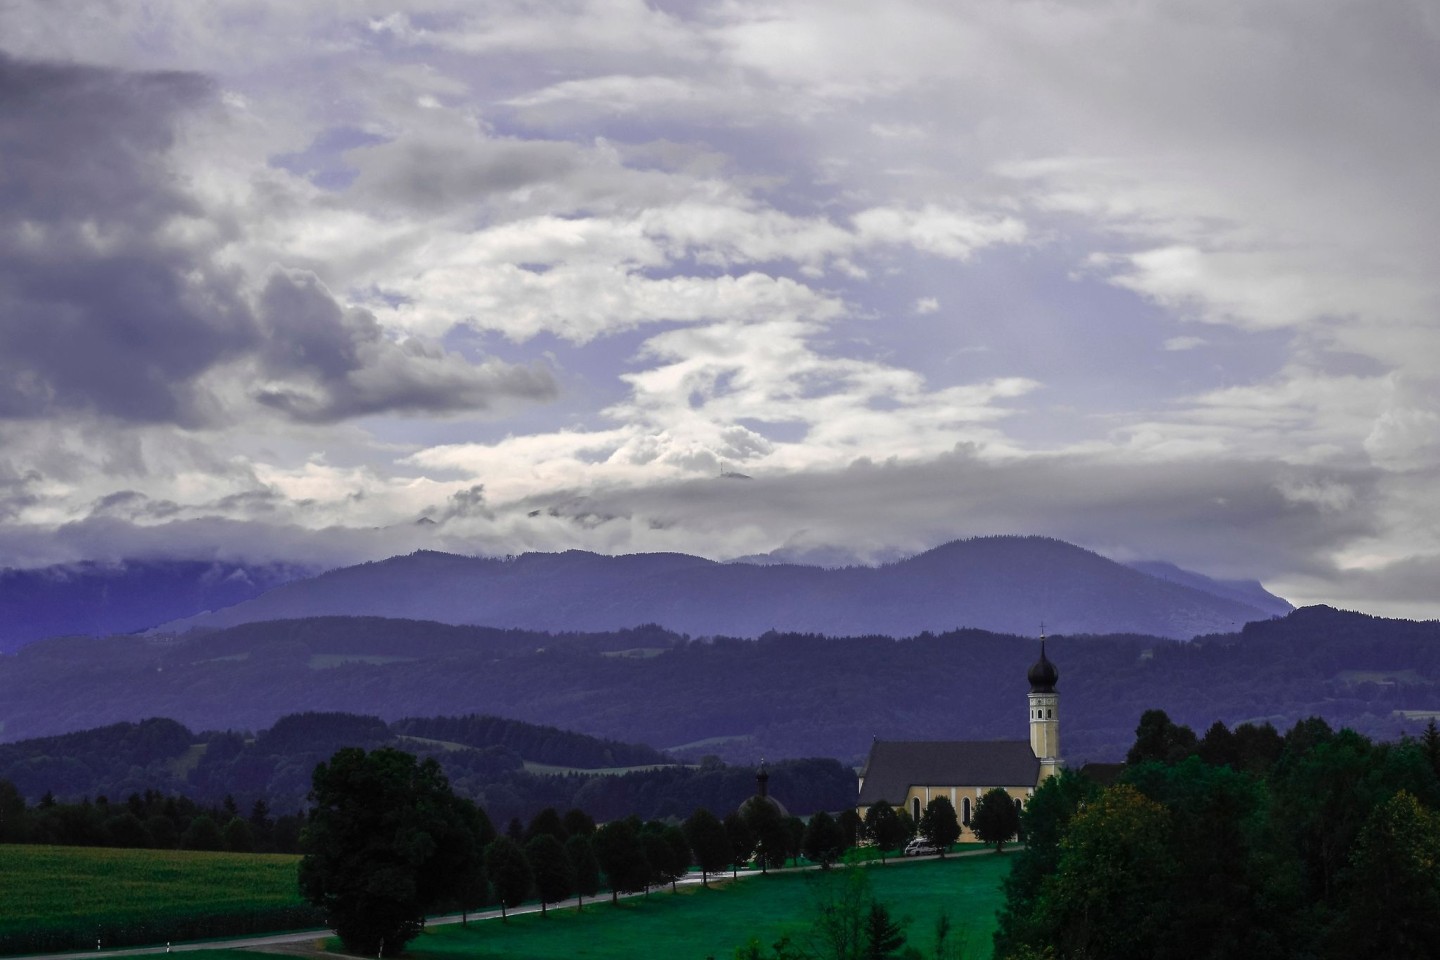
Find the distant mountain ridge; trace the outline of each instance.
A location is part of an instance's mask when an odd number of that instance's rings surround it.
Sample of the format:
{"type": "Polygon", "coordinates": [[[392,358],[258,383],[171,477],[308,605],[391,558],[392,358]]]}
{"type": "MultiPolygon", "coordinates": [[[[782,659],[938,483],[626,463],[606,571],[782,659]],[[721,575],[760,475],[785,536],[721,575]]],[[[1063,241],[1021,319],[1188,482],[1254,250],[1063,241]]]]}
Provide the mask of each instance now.
{"type": "Polygon", "coordinates": [[[173,619],[228,606],[253,598],[283,583],[315,573],[315,569],[280,563],[255,565],[224,562],[131,560],[119,563],[82,562],[35,569],[0,569],[0,652],[8,652],[41,638],[68,635],[110,635],[144,630],[173,619]]]}
{"type": "Polygon", "coordinates": [[[478,558],[424,551],[328,572],[289,583],[231,607],[170,622],[162,629],[219,628],[260,621],[346,615],[417,619],[556,632],[614,630],[650,623],[690,635],[756,637],[770,631],[852,635],[907,635],[966,627],[1034,636],[1042,626],[1063,633],[1135,633],[1179,639],[1238,630],[1246,623],[1286,612],[1290,606],[1255,584],[1252,592],[1167,566],[1165,577],[1120,564],[1063,541],[1039,537],[989,537],[953,542],[912,557],[878,567],[826,568],[788,564],[721,563],[676,552],[607,556],[575,550],[558,553],[529,553],[510,558],[478,558]]]}

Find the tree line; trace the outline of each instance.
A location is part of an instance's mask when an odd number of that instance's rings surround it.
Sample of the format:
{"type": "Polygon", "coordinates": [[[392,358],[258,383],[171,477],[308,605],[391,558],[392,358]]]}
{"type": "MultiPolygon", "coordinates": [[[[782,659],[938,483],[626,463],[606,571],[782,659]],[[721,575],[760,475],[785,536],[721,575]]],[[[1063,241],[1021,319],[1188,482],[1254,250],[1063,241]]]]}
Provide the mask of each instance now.
{"type": "MultiPolygon", "coordinates": [[[[530,899],[538,900],[543,913],[550,905],[576,898],[577,909],[604,889],[613,897],[675,883],[695,866],[707,885],[712,874],[756,864],[763,871],[780,868],[802,856],[827,868],[864,837],[866,828],[851,807],[834,816],[821,810],[804,822],[765,797],[755,795],[721,818],[702,806],[682,821],[622,817],[599,825],[582,810],[541,809],[526,825],[515,817],[499,832],[483,809],[453,790],[438,762],[386,746],[372,751],[352,747],[342,749],[314,771],[309,816],[302,836],[301,893],[326,913],[327,922],[352,952],[395,957],[420,930],[427,912],[471,910],[494,903],[504,912],[530,899]]],[[[921,824],[940,830],[941,809],[933,804],[921,824]]],[[[948,844],[960,832],[951,808],[948,844]]],[[[891,821],[903,825],[902,815],[891,810],[891,821]]]]}
{"type": "Polygon", "coordinates": [[[1027,843],[1006,883],[1006,899],[995,938],[996,956],[1005,960],[1044,958],[1219,958],[1434,957],[1440,938],[1440,736],[1432,720],[1420,737],[1382,743],[1314,717],[1297,723],[1283,735],[1267,724],[1213,725],[1201,736],[1155,709],[1143,715],[1119,782],[1105,787],[1069,769],[1040,785],[1021,817],[1027,843]]]}
{"type": "MultiPolygon", "coordinates": [[[[63,806],[88,806],[84,798],[142,798],[151,793],[190,798],[198,805],[216,809],[229,797],[247,811],[259,800],[272,810],[299,810],[305,803],[315,765],[346,745],[371,749],[390,744],[438,760],[455,789],[486,808],[496,819],[528,818],[546,807],[581,807],[604,821],[634,814],[647,818],[683,817],[697,807],[730,808],[748,796],[753,785],[754,768],[730,766],[711,757],[693,766],[679,766],[651,747],[602,739],[559,729],[488,716],[409,718],[387,724],[378,717],[334,712],[311,712],[283,717],[258,734],[230,731],[194,733],[175,721],[161,718],[0,745],[0,781],[8,782],[32,806],[47,797],[63,806]],[[534,761],[573,764],[569,773],[530,773],[524,764],[534,761]],[[587,770],[617,765],[658,764],[618,775],[587,770]]],[[[791,808],[803,813],[842,806],[854,797],[855,774],[834,760],[805,759],[778,762],[772,771],[791,808]]],[[[98,829],[30,831],[45,842],[94,844],[103,839],[98,829]]],[[[105,811],[71,817],[83,825],[105,811]]],[[[132,846],[117,833],[107,844],[132,846]]],[[[154,846],[174,846],[162,835],[154,846]]],[[[175,821],[183,833],[189,817],[175,821]]]]}

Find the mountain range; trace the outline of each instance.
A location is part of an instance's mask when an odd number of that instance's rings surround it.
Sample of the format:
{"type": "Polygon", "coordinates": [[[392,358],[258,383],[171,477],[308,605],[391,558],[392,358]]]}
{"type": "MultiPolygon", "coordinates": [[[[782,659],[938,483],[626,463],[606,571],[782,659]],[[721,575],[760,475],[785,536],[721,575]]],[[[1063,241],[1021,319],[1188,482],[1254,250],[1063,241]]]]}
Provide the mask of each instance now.
{"type": "Polygon", "coordinates": [[[68,635],[104,636],[148,629],[166,621],[232,605],[255,597],[287,581],[315,573],[315,569],[279,563],[261,565],[202,561],[131,560],[117,563],[82,562],[35,569],[0,569],[0,652],[9,652],[40,638],[68,635]]]}
{"type": "Polygon", "coordinates": [[[1032,636],[1043,628],[1066,633],[1137,633],[1178,639],[1237,630],[1246,623],[1288,613],[1293,607],[1255,583],[1212,580],[1167,564],[1132,568],[1060,540],[1038,537],[987,537],[953,542],[889,565],[831,568],[790,564],[722,563],[674,552],[610,556],[580,551],[483,558],[424,551],[294,580],[232,606],[169,622],[160,629],[175,632],[200,627],[213,629],[260,621],[346,615],[374,616],[548,631],[608,631],[652,623],[691,636],[756,637],[771,631],[851,636],[903,636],[965,627],[1032,636]]]}
{"type": "MultiPolygon", "coordinates": [[[[155,716],[169,717],[194,730],[261,730],[296,711],[346,711],[395,721],[405,717],[483,713],[656,748],[696,760],[710,753],[739,764],[767,758],[826,756],[857,763],[873,739],[1024,739],[1027,727],[1027,671],[1038,655],[1038,642],[1011,635],[964,630],[899,638],[770,633],[756,640],[690,640],[657,627],[588,634],[556,634],[376,618],[333,617],[248,624],[216,631],[41,640],[0,659],[0,741],[32,738],[155,716]]],[[[1119,758],[1133,741],[1142,712],[1157,707],[1201,732],[1213,722],[1269,721],[1282,730],[1311,715],[1385,739],[1422,732],[1428,717],[1440,715],[1440,623],[1383,619],[1309,606],[1284,617],[1252,622],[1238,632],[1181,641],[1134,635],[1050,636],[1047,653],[1060,670],[1064,754],[1070,762],[1119,758]]]]}

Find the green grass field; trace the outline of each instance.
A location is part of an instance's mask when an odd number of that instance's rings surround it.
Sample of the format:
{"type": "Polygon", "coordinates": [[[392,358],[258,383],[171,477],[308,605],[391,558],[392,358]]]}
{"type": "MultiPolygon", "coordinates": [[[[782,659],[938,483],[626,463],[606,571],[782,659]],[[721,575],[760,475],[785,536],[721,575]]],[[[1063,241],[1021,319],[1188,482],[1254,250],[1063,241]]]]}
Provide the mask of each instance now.
{"type": "MultiPolygon", "coordinates": [[[[496,960],[630,960],[637,956],[726,960],[753,936],[767,947],[785,931],[800,935],[815,894],[815,885],[829,878],[817,871],[796,871],[726,883],[708,889],[692,887],[673,895],[667,892],[623,902],[617,907],[603,900],[577,914],[573,909],[552,910],[547,918],[527,914],[504,923],[488,920],[465,927],[437,926],[413,941],[408,952],[418,960],[448,960],[459,957],[496,960]]],[[[928,955],[932,947],[936,917],[946,910],[955,928],[952,939],[963,930],[967,944],[964,958],[989,957],[996,913],[1002,902],[1001,882],[1014,858],[1007,854],[865,867],[876,895],[898,917],[910,917],[906,930],[909,941],[928,955]]]]}
{"type": "Polygon", "coordinates": [[[13,845],[0,846],[0,945],[24,944],[23,936],[47,944],[69,935],[83,936],[82,945],[93,946],[97,931],[112,939],[123,939],[129,932],[132,942],[158,942],[144,937],[155,930],[159,942],[168,939],[163,930],[175,930],[174,940],[195,927],[195,918],[233,917],[275,920],[285,912],[305,910],[296,885],[298,856],[13,845]]]}

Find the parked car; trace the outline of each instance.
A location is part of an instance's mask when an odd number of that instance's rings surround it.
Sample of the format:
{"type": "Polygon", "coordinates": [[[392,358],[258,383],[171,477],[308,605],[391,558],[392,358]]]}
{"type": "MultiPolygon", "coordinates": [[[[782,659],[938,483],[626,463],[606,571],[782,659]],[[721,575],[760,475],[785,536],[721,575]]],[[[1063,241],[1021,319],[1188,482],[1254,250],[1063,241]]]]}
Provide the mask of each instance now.
{"type": "Polygon", "coordinates": [[[903,856],[915,856],[934,855],[940,852],[939,848],[934,845],[924,838],[918,837],[911,840],[904,849],[903,856]]]}

